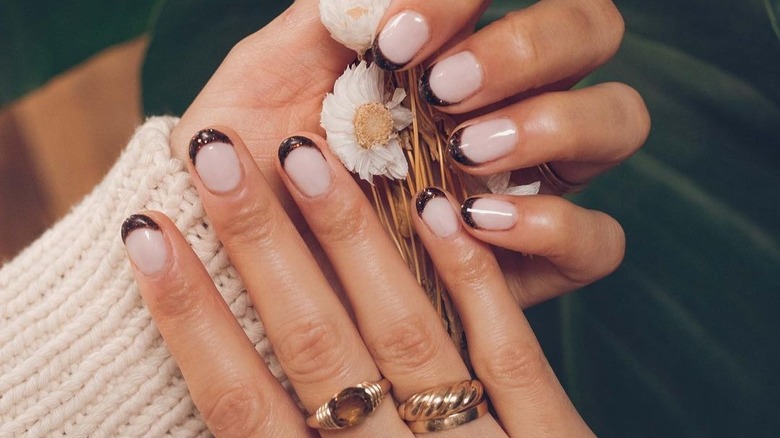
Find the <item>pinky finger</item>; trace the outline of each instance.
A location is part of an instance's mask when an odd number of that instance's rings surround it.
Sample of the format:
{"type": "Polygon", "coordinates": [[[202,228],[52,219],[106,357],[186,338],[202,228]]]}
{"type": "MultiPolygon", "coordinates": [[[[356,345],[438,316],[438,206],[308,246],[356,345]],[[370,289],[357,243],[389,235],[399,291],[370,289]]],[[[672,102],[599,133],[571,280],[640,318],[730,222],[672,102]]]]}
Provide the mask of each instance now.
{"type": "Polygon", "coordinates": [[[209,428],[217,437],[282,436],[298,437],[311,436],[311,432],[305,425],[302,414],[262,360],[219,294],[206,271],[183,237],[168,218],[159,213],[151,212],[146,215],[133,215],[126,220],[122,227],[122,236],[132,263],[141,294],[157,326],[183,374],[194,402],[204,418],[209,428]]]}

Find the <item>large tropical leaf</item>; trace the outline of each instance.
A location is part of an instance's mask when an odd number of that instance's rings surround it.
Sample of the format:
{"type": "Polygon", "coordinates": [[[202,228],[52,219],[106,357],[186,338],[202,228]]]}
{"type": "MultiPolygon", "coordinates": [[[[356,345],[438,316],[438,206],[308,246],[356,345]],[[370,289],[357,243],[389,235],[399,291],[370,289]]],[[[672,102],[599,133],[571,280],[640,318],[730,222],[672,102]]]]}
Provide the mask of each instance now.
{"type": "Polygon", "coordinates": [[[157,4],[163,0],[116,0],[101,2],[86,0],[36,0],[32,1],[16,0],[1,0],[0,5],[0,101],[0,106],[39,86],[55,75],[73,66],[106,47],[130,39],[146,31],[157,4]]]}
{"type": "MultiPolygon", "coordinates": [[[[588,79],[585,84],[617,79],[636,87],[646,99],[655,125],[646,148],[574,199],[579,203],[611,213],[625,226],[628,242],[626,262],[614,275],[578,293],[531,310],[529,315],[550,359],[580,411],[599,435],[609,437],[645,437],[780,436],[780,318],[780,171],[780,55],[777,27],[780,4],[775,0],[617,0],[627,22],[627,38],[615,60],[588,79]]],[[[144,74],[145,100],[147,112],[182,111],[235,41],[263,24],[284,7],[275,2],[252,3],[233,0],[214,8],[214,2],[170,0],[156,28],[144,74]]],[[[482,24],[532,1],[495,1],[482,24]]]]}

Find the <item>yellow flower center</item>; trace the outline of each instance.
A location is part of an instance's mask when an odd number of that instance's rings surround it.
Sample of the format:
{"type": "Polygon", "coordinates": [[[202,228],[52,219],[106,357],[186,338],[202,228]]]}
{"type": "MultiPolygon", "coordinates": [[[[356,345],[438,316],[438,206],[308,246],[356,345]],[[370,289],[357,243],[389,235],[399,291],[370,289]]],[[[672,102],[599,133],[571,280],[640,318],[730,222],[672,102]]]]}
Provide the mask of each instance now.
{"type": "Polygon", "coordinates": [[[391,112],[382,103],[376,102],[361,105],[357,110],[353,121],[358,144],[365,149],[369,149],[376,145],[387,145],[393,133],[394,125],[391,112]]]}
{"type": "Polygon", "coordinates": [[[367,14],[369,10],[363,6],[358,5],[351,8],[346,11],[347,15],[351,17],[354,20],[356,20],[367,14]]]}

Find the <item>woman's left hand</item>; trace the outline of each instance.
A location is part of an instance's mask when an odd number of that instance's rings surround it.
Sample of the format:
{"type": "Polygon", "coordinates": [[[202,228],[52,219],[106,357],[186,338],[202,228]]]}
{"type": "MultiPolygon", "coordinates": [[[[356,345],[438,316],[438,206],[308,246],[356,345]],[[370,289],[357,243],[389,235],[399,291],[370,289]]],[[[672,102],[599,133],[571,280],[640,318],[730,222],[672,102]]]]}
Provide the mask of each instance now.
{"type": "MultiPolygon", "coordinates": [[[[426,295],[398,253],[359,187],[318,136],[309,133],[289,138],[280,145],[276,169],[332,264],[346,293],[346,304],[333,290],[238,135],[224,126],[201,131],[192,139],[190,170],[209,218],[245,284],[280,363],[306,410],[311,414],[342,389],[385,378],[392,382],[392,394],[398,402],[440,385],[452,385],[472,378],[426,295]]],[[[123,227],[123,234],[142,294],[161,333],[181,369],[195,403],[212,431],[219,437],[271,436],[276,437],[310,436],[314,433],[288,394],[274,378],[241,329],[192,250],[170,220],[156,211],[128,218],[123,227]]],[[[442,437],[547,436],[592,436],[551,370],[529,325],[511,293],[491,249],[465,231],[455,199],[432,187],[415,197],[413,222],[448,287],[465,326],[473,367],[499,418],[486,413],[483,406],[468,410],[477,419],[439,433],[442,437]]],[[[339,437],[384,437],[411,436],[414,430],[439,427],[437,422],[404,423],[391,400],[385,400],[369,415],[364,401],[334,408],[344,419],[363,418],[364,423],[340,430],[339,437]]],[[[328,422],[322,416],[308,421],[311,427],[328,422]]]]}

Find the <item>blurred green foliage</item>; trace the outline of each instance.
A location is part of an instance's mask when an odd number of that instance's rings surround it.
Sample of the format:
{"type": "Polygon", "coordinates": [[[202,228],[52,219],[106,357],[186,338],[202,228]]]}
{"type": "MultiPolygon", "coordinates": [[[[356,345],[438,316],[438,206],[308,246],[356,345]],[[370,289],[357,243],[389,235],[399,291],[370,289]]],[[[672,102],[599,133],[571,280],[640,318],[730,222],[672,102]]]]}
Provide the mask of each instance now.
{"type": "MultiPolygon", "coordinates": [[[[615,59],[581,84],[620,80],[641,91],[652,113],[654,128],[643,150],[573,199],[580,204],[608,212],[623,224],[629,241],[625,263],[614,275],[580,292],[531,309],[528,314],[555,368],[583,416],[601,437],[683,437],[780,436],[780,229],[780,81],[779,0],[616,0],[627,22],[627,38],[615,59]]],[[[165,1],[151,33],[152,40],[143,74],[145,107],[148,114],[183,111],[234,43],[278,14],[290,2],[234,0],[165,1]]],[[[143,31],[156,2],[113,2],[127,10],[96,23],[100,7],[85,4],[77,10],[88,16],[67,15],[69,7],[46,1],[47,7],[0,5],[0,43],[5,59],[0,68],[0,98],[8,101],[100,48],[143,31]]],[[[485,15],[482,25],[533,2],[524,0],[496,0],[485,15]]]]}

